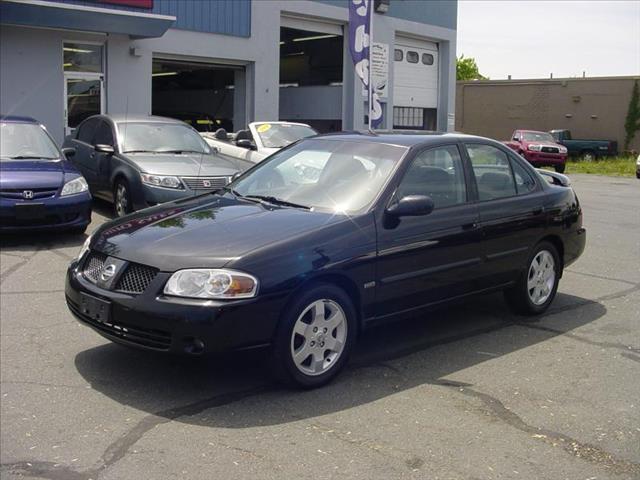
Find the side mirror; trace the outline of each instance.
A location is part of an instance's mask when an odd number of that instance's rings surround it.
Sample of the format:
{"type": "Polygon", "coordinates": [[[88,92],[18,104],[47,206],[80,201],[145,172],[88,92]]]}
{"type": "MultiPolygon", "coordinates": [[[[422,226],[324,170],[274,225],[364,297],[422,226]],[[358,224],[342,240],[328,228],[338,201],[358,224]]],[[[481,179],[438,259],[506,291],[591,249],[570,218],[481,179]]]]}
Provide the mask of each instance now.
{"type": "Polygon", "coordinates": [[[243,172],[237,171],[239,172],[237,172],[231,177],[231,181],[234,181],[241,176],[243,172]]]}
{"type": "Polygon", "coordinates": [[[520,139],[518,137],[514,137],[513,136],[512,141],[519,142],[520,142],[520,139]]]}
{"type": "Polygon", "coordinates": [[[69,159],[74,156],[75,156],[76,152],[76,149],[72,147],[64,147],[66,148],[62,148],[62,152],[65,157],[65,158],[69,159]]]}
{"type": "Polygon", "coordinates": [[[401,198],[386,209],[386,213],[391,216],[396,218],[408,216],[421,216],[430,214],[434,208],[434,203],[431,197],[426,195],[409,195],[401,198]]]}
{"type": "Polygon", "coordinates": [[[102,144],[96,144],[94,147],[95,151],[97,152],[106,154],[111,155],[115,153],[114,147],[110,145],[102,144]]]}
{"type": "Polygon", "coordinates": [[[236,145],[240,147],[253,150],[256,148],[254,144],[251,140],[247,139],[241,139],[236,142],[236,145]]]}

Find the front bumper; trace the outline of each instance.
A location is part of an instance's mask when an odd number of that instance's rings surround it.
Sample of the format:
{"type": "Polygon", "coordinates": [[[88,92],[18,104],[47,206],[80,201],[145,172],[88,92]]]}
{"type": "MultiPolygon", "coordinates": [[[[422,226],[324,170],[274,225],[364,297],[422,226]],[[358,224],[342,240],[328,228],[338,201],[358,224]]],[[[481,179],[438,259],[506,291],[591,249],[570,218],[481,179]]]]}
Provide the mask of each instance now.
{"type": "Polygon", "coordinates": [[[101,288],[86,279],[78,266],[78,262],[73,262],[67,271],[65,290],[67,304],[72,314],[80,321],[111,341],[141,349],[180,354],[192,354],[215,353],[267,345],[273,337],[279,317],[286,300],[286,295],[264,295],[251,299],[231,301],[198,300],[167,297],[161,293],[171,273],[159,272],[142,294],[137,295],[122,293],[101,288]],[[94,319],[83,313],[81,303],[82,293],[110,302],[110,312],[108,320],[103,322],[94,319]]]}
{"type": "Polygon", "coordinates": [[[567,158],[567,154],[559,154],[539,152],[530,151],[526,150],[524,154],[525,159],[530,163],[535,166],[551,166],[562,165],[566,163],[567,158]]]}
{"type": "Polygon", "coordinates": [[[176,189],[156,187],[145,184],[142,185],[143,192],[137,203],[134,199],[134,210],[140,210],[152,206],[163,203],[176,200],[187,197],[199,195],[195,191],[187,189],[176,189]]]}
{"type": "Polygon", "coordinates": [[[53,197],[28,201],[0,198],[0,230],[4,232],[12,231],[51,230],[61,230],[87,227],[91,220],[91,202],[92,198],[88,191],[79,194],[62,197],[57,196],[53,197]],[[31,218],[19,218],[17,212],[21,205],[38,205],[42,205],[42,215],[31,218]]]}

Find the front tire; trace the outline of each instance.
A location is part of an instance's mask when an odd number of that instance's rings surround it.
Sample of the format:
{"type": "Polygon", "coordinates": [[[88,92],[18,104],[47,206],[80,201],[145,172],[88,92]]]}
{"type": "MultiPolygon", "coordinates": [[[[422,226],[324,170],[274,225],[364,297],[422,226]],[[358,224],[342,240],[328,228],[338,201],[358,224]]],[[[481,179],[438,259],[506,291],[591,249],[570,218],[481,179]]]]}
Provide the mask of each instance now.
{"type": "Polygon", "coordinates": [[[314,388],[322,386],[332,380],[346,364],[357,334],[357,315],[352,301],[342,289],[330,284],[317,284],[302,294],[287,307],[279,326],[273,346],[272,356],[274,372],[278,380],[288,385],[304,388],[314,388]]]}
{"type": "Polygon", "coordinates": [[[561,173],[561,174],[565,172],[566,166],[565,164],[560,164],[562,165],[555,165],[555,167],[554,168],[557,173],[561,173]]]}
{"type": "Polygon", "coordinates": [[[132,212],[133,209],[130,190],[128,182],[124,179],[118,179],[115,183],[113,192],[114,202],[114,212],[117,217],[122,217],[132,212]]]}
{"type": "Polygon", "coordinates": [[[527,263],[527,267],[516,284],[505,292],[505,297],[508,304],[515,313],[526,315],[538,315],[546,311],[554,299],[557,291],[562,267],[561,261],[556,246],[546,241],[538,244],[534,249],[527,263]]]}

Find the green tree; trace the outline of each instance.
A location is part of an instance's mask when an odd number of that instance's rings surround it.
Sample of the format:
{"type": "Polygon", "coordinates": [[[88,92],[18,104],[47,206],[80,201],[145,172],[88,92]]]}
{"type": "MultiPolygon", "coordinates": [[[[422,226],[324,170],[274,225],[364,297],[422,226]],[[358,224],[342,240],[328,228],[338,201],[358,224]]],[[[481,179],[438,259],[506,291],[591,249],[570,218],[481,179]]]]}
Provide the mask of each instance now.
{"type": "Polygon", "coordinates": [[[467,81],[468,80],[478,80],[489,79],[481,74],[474,58],[471,57],[465,58],[463,53],[461,56],[457,58],[457,63],[456,74],[457,80],[467,81]]]}
{"type": "Polygon", "coordinates": [[[624,150],[629,150],[629,147],[634,138],[637,131],[640,130],[640,94],[637,79],[634,84],[625,123],[625,132],[626,132],[624,144],[624,150]]]}

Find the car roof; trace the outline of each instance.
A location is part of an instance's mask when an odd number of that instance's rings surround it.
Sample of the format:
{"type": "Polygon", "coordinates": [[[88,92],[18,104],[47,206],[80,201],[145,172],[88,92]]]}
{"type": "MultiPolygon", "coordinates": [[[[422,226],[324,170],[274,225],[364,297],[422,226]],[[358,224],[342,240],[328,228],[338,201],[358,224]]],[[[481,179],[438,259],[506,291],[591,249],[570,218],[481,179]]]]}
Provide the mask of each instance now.
{"type": "Polygon", "coordinates": [[[39,124],[39,122],[33,118],[28,116],[6,115],[0,115],[0,121],[5,122],[16,123],[20,123],[39,124]]]}
{"type": "Polygon", "coordinates": [[[173,123],[177,124],[184,125],[184,121],[173,118],[151,115],[135,115],[116,114],[112,115],[99,115],[98,117],[109,119],[116,123],[173,123]]]}
{"type": "Polygon", "coordinates": [[[407,147],[411,147],[419,145],[441,144],[451,140],[465,140],[476,139],[494,142],[496,141],[487,138],[459,133],[421,131],[420,133],[413,131],[408,131],[408,133],[364,132],[354,131],[356,132],[348,132],[330,133],[312,137],[312,139],[341,140],[365,143],[379,143],[407,147]]]}

